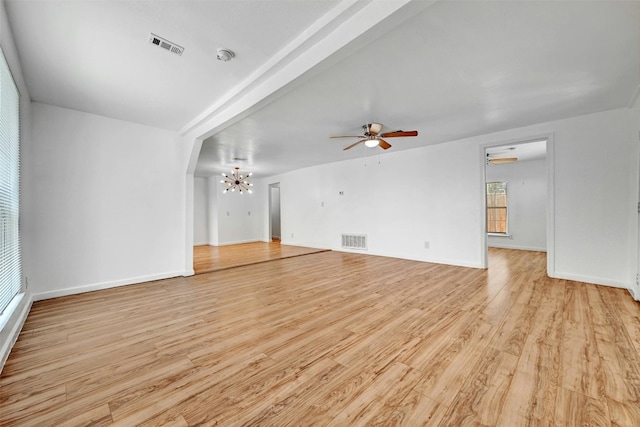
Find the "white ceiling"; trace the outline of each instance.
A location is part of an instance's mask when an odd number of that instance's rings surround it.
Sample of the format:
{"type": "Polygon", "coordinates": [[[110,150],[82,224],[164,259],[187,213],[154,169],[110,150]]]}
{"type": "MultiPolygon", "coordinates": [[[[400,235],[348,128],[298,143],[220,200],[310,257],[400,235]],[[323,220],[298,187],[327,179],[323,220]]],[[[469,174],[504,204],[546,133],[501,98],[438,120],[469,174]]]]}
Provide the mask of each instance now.
{"type": "MultiPolygon", "coordinates": [[[[640,1],[445,1],[436,2],[415,0],[405,7],[403,0],[394,0],[402,17],[394,21],[381,14],[379,23],[368,15],[373,29],[361,35],[353,35],[346,47],[326,58],[268,101],[219,127],[204,143],[196,171],[202,177],[238,166],[260,177],[317,164],[385,152],[360,146],[346,152],[341,149],[350,141],[327,138],[334,134],[358,134],[363,123],[380,122],[392,129],[419,130],[419,137],[389,139],[392,152],[566,117],[629,106],[640,82],[640,1]]],[[[360,10],[382,10],[386,1],[309,1],[305,0],[203,1],[5,1],[32,100],[174,130],[182,130],[197,117],[233,92],[249,87],[248,82],[277,70],[277,62],[297,43],[310,53],[320,37],[327,39],[360,10]],[[150,31],[186,47],[182,58],[148,44],[150,31]],[[215,48],[230,47],[238,56],[226,64],[215,60],[215,48]],[[313,33],[321,22],[330,22],[322,32],[313,33]]]]}
{"type": "Polygon", "coordinates": [[[32,100],[176,131],[180,129],[280,51],[292,40],[337,4],[339,0],[303,0],[253,1],[223,0],[205,1],[183,0],[128,1],[114,0],[5,0],[7,10],[32,100]],[[151,32],[185,48],[182,56],[174,55],[149,43],[151,32]],[[225,63],[216,59],[217,48],[229,48],[237,54],[233,61],[225,63]]]}
{"type": "MultiPolygon", "coordinates": [[[[486,154],[495,159],[506,158],[516,158],[518,162],[534,160],[541,160],[546,158],[546,150],[547,140],[542,140],[536,141],[492,147],[485,149],[486,154]]],[[[492,164],[490,165],[498,167],[504,164],[497,163],[499,164],[492,164]]]]}

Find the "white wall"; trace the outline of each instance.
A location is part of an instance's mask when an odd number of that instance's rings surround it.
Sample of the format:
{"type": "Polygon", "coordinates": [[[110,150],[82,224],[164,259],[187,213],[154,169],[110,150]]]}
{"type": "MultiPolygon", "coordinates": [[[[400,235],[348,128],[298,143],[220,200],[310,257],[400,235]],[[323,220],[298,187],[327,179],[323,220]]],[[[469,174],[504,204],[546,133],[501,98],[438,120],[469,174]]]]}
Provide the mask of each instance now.
{"type": "Polygon", "coordinates": [[[208,210],[208,182],[207,178],[200,178],[196,177],[194,180],[194,245],[207,245],[209,242],[209,232],[208,219],[209,215],[208,210]]]}
{"type": "Polygon", "coordinates": [[[28,214],[34,239],[32,255],[34,267],[29,277],[36,298],[44,298],[180,275],[183,271],[182,238],[185,172],[178,160],[181,155],[177,135],[172,132],[39,103],[33,103],[33,181],[30,191],[33,196],[33,211],[28,214]]]}
{"type": "Polygon", "coordinates": [[[255,194],[241,194],[234,192],[223,194],[220,185],[216,186],[218,235],[218,245],[224,245],[251,242],[262,240],[262,224],[261,220],[262,216],[260,198],[255,194]]]}
{"type": "Polygon", "coordinates": [[[223,187],[219,183],[220,179],[215,176],[206,178],[194,177],[194,245],[206,244],[215,246],[251,242],[262,240],[263,233],[262,226],[261,198],[255,194],[244,194],[232,193],[222,194],[223,187]]]}
{"type": "Polygon", "coordinates": [[[368,236],[368,253],[420,260],[476,267],[481,267],[481,208],[479,148],[467,140],[412,150],[391,152],[365,159],[352,160],[299,170],[264,180],[263,185],[280,181],[281,197],[282,243],[287,244],[336,249],[340,249],[340,234],[345,233],[364,234],[368,236]],[[429,249],[425,249],[425,241],[429,241],[429,249]]]}
{"type": "MultiPolygon", "coordinates": [[[[20,210],[23,277],[28,276],[32,270],[34,264],[31,260],[30,254],[33,247],[31,225],[27,214],[31,209],[31,195],[29,190],[32,180],[30,173],[32,158],[31,113],[31,104],[29,92],[25,84],[20,62],[8,21],[4,2],[0,0],[0,45],[10,68],[15,82],[20,93],[21,149],[21,181],[20,210]]],[[[23,279],[24,291],[16,302],[13,310],[6,310],[0,317],[0,372],[5,362],[30,309],[32,302],[31,290],[23,279]]]]}
{"type": "Polygon", "coordinates": [[[489,163],[486,167],[486,182],[507,182],[508,202],[508,225],[509,237],[488,236],[488,243],[489,247],[496,247],[542,251],[546,251],[546,217],[547,195],[546,160],[521,161],[512,163],[494,165],[489,163]]]}
{"type": "Polygon", "coordinates": [[[208,208],[207,212],[208,218],[208,244],[215,246],[219,245],[218,211],[218,185],[219,179],[214,176],[212,177],[206,178],[208,183],[207,188],[207,204],[208,208]]]}
{"type": "MultiPolygon", "coordinates": [[[[635,189],[637,197],[633,202],[638,204],[640,210],[640,96],[638,95],[639,87],[635,94],[635,101],[631,110],[632,120],[631,139],[636,141],[636,157],[638,160],[638,166],[634,175],[634,171],[630,172],[631,187],[635,189]]],[[[640,301],[640,212],[638,212],[636,217],[637,221],[633,223],[630,229],[630,236],[636,235],[638,240],[630,245],[629,252],[632,253],[636,252],[635,265],[635,271],[636,273],[635,282],[632,282],[630,290],[635,299],[640,301]]]]}
{"type": "MultiPolygon", "coordinates": [[[[283,243],[339,249],[340,232],[359,233],[369,235],[369,253],[476,267],[482,266],[484,224],[482,218],[483,189],[481,168],[484,160],[483,146],[506,144],[552,134],[553,149],[548,156],[553,156],[555,205],[554,268],[550,273],[555,277],[630,288],[635,275],[636,251],[629,252],[638,237],[629,230],[636,230],[637,183],[638,171],[638,144],[632,135],[637,119],[634,111],[626,108],[534,125],[412,150],[385,153],[368,159],[341,162],[295,171],[263,180],[261,191],[267,191],[268,183],[281,182],[283,243]],[[430,241],[430,249],[424,249],[424,241],[430,241]]],[[[263,220],[268,231],[268,201],[263,204],[263,220]]]]}
{"type": "Polygon", "coordinates": [[[555,253],[556,275],[562,278],[629,288],[633,276],[629,241],[635,210],[635,196],[629,177],[637,174],[637,142],[631,139],[629,131],[633,118],[630,110],[624,109],[577,117],[555,123],[555,199],[556,249],[555,253]]]}

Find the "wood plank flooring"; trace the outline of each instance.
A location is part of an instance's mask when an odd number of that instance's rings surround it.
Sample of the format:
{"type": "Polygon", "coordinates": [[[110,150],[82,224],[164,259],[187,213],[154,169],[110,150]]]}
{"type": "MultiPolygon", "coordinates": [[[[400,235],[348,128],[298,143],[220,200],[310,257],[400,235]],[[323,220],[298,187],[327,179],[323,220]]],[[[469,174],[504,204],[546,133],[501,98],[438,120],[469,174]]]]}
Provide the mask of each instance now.
{"type": "Polygon", "coordinates": [[[241,244],[221,246],[213,246],[203,245],[194,247],[194,268],[195,274],[199,274],[232,268],[280,259],[327,251],[324,249],[319,249],[288,245],[281,245],[279,239],[272,242],[254,242],[241,244]]]}
{"type": "Polygon", "coordinates": [[[624,290],[546,278],[544,253],[491,249],[489,271],[346,253],[325,252],[182,278],[159,281],[36,302],[0,377],[0,425],[23,426],[158,426],[361,426],[365,425],[440,426],[640,426],[640,305],[624,290]]]}

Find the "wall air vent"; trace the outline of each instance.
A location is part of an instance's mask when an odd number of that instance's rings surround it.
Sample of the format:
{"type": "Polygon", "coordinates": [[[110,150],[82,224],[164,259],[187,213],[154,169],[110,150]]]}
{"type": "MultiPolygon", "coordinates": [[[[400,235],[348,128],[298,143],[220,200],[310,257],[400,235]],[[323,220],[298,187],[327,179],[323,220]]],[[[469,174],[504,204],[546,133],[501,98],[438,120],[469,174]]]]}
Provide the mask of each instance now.
{"type": "Polygon", "coordinates": [[[367,250],[367,235],[342,234],[342,248],[347,249],[367,250]]]}
{"type": "Polygon", "coordinates": [[[184,48],[163,38],[156,35],[150,32],[149,43],[150,43],[178,55],[182,55],[184,48]]]}

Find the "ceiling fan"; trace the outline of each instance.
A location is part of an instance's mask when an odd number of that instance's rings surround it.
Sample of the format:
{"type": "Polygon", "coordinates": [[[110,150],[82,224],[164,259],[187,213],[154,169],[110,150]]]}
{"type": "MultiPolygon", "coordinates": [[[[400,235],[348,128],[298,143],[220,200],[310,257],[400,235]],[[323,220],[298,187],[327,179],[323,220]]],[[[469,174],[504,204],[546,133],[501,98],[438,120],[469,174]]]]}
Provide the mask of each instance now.
{"type": "Polygon", "coordinates": [[[518,161],[518,157],[498,158],[491,158],[487,157],[487,163],[494,164],[499,164],[510,163],[518,161]]]}
{"type": "Polygon", "coordinates": [[[348,150],[359,144],[364,142],[367,147],[374,147],[378,146],[385,150],[391,147],[391,144],[390,144],[382,138],[405,137],[413,137],[418,135],[418,131],[405,131],[399,130],[383,133],[379,133],[382,131],[383,125],[379,123],[370,123],[362,126],[363,131],[363,135],[346,135],[332,136],[329,138],[361,138],[358,141],[345,147],[343,150],[348,150]]]}
{"type": "Polygon", "coordinates": [[[487,164],[499,164],[510,163],[518,161],[518,157],[507,157],[505,156],[512,153],[515,151],[515,147],[511,147],[504,150],[491,152],[486,153],[487,160],[487,164]]]}

